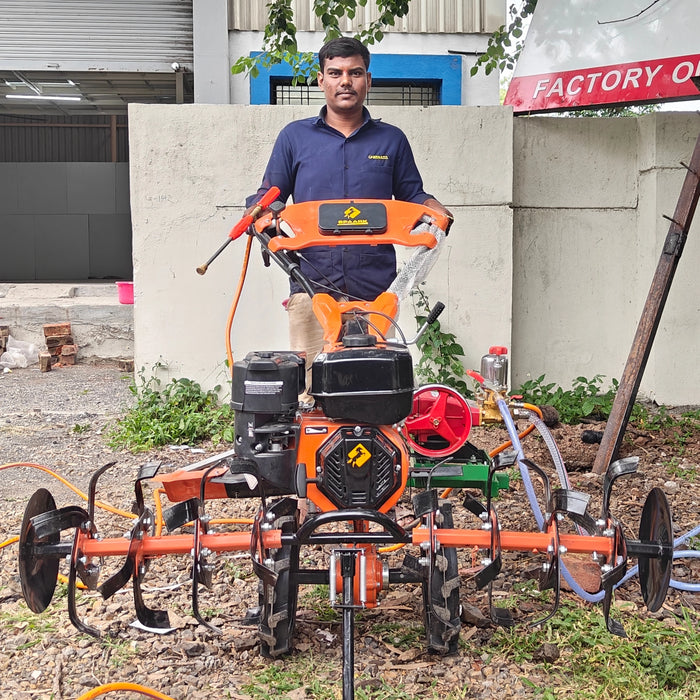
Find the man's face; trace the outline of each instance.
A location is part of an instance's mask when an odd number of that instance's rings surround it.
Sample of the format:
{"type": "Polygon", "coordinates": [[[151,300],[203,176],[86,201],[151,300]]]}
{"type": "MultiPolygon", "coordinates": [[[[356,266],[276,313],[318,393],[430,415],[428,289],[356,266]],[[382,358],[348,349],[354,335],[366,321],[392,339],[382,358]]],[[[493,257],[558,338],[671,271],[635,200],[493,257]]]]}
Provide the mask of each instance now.
{"type": "Polygon", "coordinates": [[[367,71],[361,56],[357,55],[348,57],[336,57],[325,60],[323,72],[318,72],[318,83],[325,95],[326,103],[329,109],[340,112],[361,110],[363,104],[371,84],[371,75],[367,71]]]}

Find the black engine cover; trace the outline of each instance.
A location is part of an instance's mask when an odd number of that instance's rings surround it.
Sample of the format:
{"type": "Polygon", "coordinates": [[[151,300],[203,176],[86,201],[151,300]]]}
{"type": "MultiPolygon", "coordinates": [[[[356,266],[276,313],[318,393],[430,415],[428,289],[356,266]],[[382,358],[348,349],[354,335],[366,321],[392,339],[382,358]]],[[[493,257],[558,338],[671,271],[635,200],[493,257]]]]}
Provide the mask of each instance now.
{"type": "Polygon", "coordinates": [[[400,346],[395,348],[375,347],[344,348],[330,353],[321,353],[312,364],[312,385],[310,393],[329,418],[381,425],[391,425],[404,419],[411,412],[414,386],[412,358],[407,348],[400,346]]]}
{"type": "Polygon", "coordinates": [[[303,353],[272,351],[249,352],[244,359],[234,363],[231,404],[234,410],[251,413],[282,414],[294,410],[298,404],[298,397],[305,389],[305,362],[303,353]]]}
{"type": "Polygon", "coordinates": [[[378,509],[401,485],[401,451],[378,429],[371,426],[362,427],[343,427],[336,431],[323,445],[318,451],[317,462],[320,469],[320,479],[319,488],[338,508],[367,508],[378,509]]]}

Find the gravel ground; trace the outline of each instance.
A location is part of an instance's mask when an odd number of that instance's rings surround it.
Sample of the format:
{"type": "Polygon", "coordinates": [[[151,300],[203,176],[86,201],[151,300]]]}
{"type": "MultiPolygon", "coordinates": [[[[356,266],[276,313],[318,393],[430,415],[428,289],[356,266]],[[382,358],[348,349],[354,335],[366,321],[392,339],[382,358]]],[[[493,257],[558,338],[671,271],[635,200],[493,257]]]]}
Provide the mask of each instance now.
{"type": "MultiPolygon", "coordinates": [[[[224,633],[214,637],[191,617],[189,558],[166,557],[152,562],[145,580],[147,605],[167,609],[175,632],[161,636],[135,629],[130,586],[104,602],[97,593],[78,593],[79,616],[105,632],[100,641],[81,634],[70,625],[61,583],[50,607],[38,617],[26,610],[17,575],[17,545],[1,548],[0,589],[0,671],[2,700],[73,700],[98,685],[126,681],[141,683],[179,700],[262,697],[265,688],[287,673],[292,689],[271,695],[296,700],[306,697],[330,697],[327,682],[339,692],[341,661],[341,625],[327,619],[314,589],[300,592],[294,651],[288,658],[270,661],[259,656],[255,630],[241,623],[248,607],[257,603],[257,583],[245,556],[221,558],[210,589],[200,589],[200,608],[224,633]]],[[[127,512],[133,500],[133,480],[141,464],[160,460],[166,469],[194,462],[217,451],[209,444],[192,449],[164,449],[138,455],[114,451],[105,444],[104,431],[131,404],[130,376],[111,365],[75,365],[43,374],[32,368],[0,375],[0,463],[40,463],[85,492],[93,470],[115,460],[117,464],[101,478],[97,498],[127,512]]],[[[544,665],[541,657],[516,663],[487,649],[494,631],[482,614],[488,609],[484,593],[475,593],[470,552],[459,551],[464,613],[459,654],[443,658],[426,655],[423,645],[421,592],[418,586],[392,586],[377,610],[361,614],[356,629],[356,680],[366,697],[382,698],[382,682],[404,692],[390,697],[445,697],[506,698],[541,697],[542,687],[566,687],[566,649],[559,662],[544,665]],[[406,642],[385,631],[394,622],[414,633],[415,640],[406,642]]],[[[672,477],[665,466],[674,455],[672,441],[639,433],[628,449],[643,456],[641,480],[619,494],[620,516],[630,532],[635,532],[644,495],[654,486],[665,488],[674,509],[674,522],[679,533],[697,525],[700,508],[698,443],[678,457],[672,477]]],[[[78,496],[46,472],[28,467],[6,468],[0,480],[0,542],[18,535],[27,498],[41,485],[52,491],[58,506],[82,503],[78,496]]],[[[582,470],[571,475],[572,487],[598,495],[601,486],[589,473],[596,447],[580,442],[581,426],[555,428],[554,434],[567,462],[582,470]]],[[[533,528],[520,483],[515,483],[498,508],[504,528],[533,528]]],[[[250,518],[257,506],[242,500],[212,502],[211,514],[250,518]]],[[[644,614],[637,585],[631,585],[615,598],[624,609],[615,618],[644,614]]],[[[100,511],[96,518],[101,535],[110,537],[129,531],[129,520],[100,511]]],[[[659,615],[677,612],[680,606],[700,610],[700,595],[672,593],[659,615]]],[[[476,431],[474,443],[487,450],[504,438],[476,431]]],[[[475,526],[459,505],[461,498],[454,498],[457,527],[475,526]]],[[[507,594],[515,576],[499,576],[496,595],[507,594]]],[[[100,583],[122,563],[111,558],[105,561],[100,583]]],[[[505,556],[504,570],[522,573],[522,566],[505,556]]],[[[691,562],[684,575],[697,582],[700,568],[691,562]]],[[[542,458],[542,446],[532,442],[535,462],[542,458]]]]}

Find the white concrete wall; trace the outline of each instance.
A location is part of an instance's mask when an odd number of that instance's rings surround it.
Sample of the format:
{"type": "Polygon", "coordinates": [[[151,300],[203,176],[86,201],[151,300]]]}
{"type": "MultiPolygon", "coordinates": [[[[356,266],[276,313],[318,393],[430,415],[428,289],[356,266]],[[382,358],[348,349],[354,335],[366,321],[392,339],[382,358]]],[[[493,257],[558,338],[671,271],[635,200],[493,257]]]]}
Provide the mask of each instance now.
{"type": "MultiPolygon", "coordinates": [[[[700,126],[697,114],[666,113],[626,119],[513,118],[509,108],[434,107],[426,109],[392,107],[373,112],[404,129],[410,139],[428,190],[453,210],[457,222],[428,284],[429,297],[447,303],[442,322],[465,346],[467,366],[478,368],[480,356],[494,343],[511,347],[512,386],[542,374],[568,389],[576,376],[620,378],[669,226],[661,214],[673,214],[685,173],[679,161],[689,161],[700,126]]],[[[130,109],[131,194],[136,302],[134,311],[136,367],[149,370],[159,361],[166,362],[169,377],[188,376],[210,386],[226,380],[224,325],[237,280],[246,242],[232,243],[203,278],[194,272],[219,246],[242,213],[244,196],[256,190],[277,131],[290,120],[314,113],[314,108],[198,105],[168,106],[134,105],[130,109]]],[[[668,405],[700,404],[700,368],[695,359],[700,341],[700,304],[695,277],[700,255],[700,224],[694,223],[671,290],[640,392],[668,405]]],[[[255,250],[234,326],[233,351],[237,358],[254,349],[287,347],[286,315],[280,304],[289,290],[280,269],[264,269],[255,250]]],[[[409,336],[415,328],[410,310],[404,307],[401,320],[409,336]]]]}
{"type": "MultiPolygon", "coordinates": [[[[194,269],[210,257],[242,214],[244,197],[257,189],[277,131],[287,122],[316,112],[296,107],[182,105],[178,106],[131,105],[130,109],[131,189],[134,236],[135,324],[135,365],[149,372],[159,361],[167,365],[166,376],[186,376],[210,386],[225,381],[225,321],[238,279],[245,247],[245,239],[232,243],[203,277],[194,269]]],[[[457,221],[428,287],[430,298],[448,305],[442,322],[460,332],[472,366],[491,343],[510,345],[511,282],[512,278],[511,227],[512,119],[507,109],[450,107],[416,108],[387,107],[372,113],[405,129],[423,173],[426,188],[452,209],[457,221]]],[[[288,295],[288,282],[278,268],[263,269],[256,245],[236,318],[233,337],[234,357],[241,357],[250,350],[287,348],[287,318],[280,302],[288,295]]],[[[404,309],[402,320],[409,336],[416,330],[411,312],[404,309]]]]}
{"type": "MultiPolygon", "coordinates": [[[[575,377],[603,374],[605,386],[622,375],[670,224],[662,215],[673,215],[686,171],[679,161],[689,162],[700,128],[697,114],[664,112],[637,118],[596,119],[516,118],[514,132],[514,207],[513,387],[542,374],[568,389],[575,377]]],[[[700,222],[694,221],[674,279],[639,392],[666,405],[700,404],[700,369],[693,359],[700,344],[700,301],[695,274],[700,258],[700,222]]]]}

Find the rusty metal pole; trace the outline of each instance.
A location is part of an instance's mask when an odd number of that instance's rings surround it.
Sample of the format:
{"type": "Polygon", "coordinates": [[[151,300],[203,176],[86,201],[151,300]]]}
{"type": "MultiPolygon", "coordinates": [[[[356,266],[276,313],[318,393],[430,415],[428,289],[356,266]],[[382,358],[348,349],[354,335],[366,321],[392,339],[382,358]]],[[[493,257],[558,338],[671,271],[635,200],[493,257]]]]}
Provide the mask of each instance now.
{"type": "Polygon", "coordinates": [[[593,467],[594,474],[603,474],[609,465],[617,456],[632,410],[679,259],[681,255],[700,195],[700,138],[698,136],[690,163],[686,168],[686,175],[671,223],[636,333],[593,467]]]}

